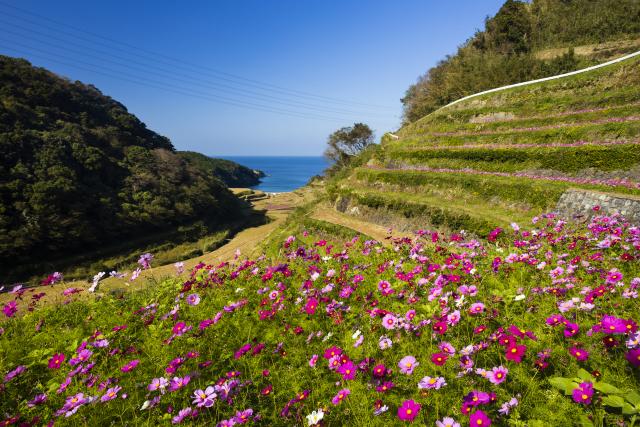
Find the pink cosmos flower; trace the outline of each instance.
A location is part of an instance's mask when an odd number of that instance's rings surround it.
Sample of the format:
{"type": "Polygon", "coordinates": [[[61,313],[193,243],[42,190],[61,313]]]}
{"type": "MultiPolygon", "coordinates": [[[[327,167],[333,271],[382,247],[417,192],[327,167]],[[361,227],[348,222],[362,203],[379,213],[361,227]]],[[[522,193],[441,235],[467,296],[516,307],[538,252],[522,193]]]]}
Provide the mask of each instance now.
{"type": "Polygon", "coordinates": [[[124,365],[121,369],[122,372],[129,372],[133,370],[140,362],[140,360],[136,359],[134,360],[133,360],[124,365]]]}
{"type": "Polygon", "coordinates": [[[389,330],[395,329],[397,322],[397,318],[393,315],[389,313],[383,317],[382,322],[383,327],[389,330]]]}
{"type": "Polygon", "coordinates": [[[398,409],[397,415],[400,420],[412,422],[417,416],[421,408],[421,405],[413,400],[405,400],[398,409]]]}
{"type": "Polygon", "coordinates": [[[456,422],[453,418],[449,417],[445,417],[441,420],[436,421],[436,427],[460,427],[460,423],[456,422]]]}
{"type": "Polygon", "coordinates": [[[201,300],[200,296],[196,293],[195,293],[187,296],[186,299],[187,304],[192,305],[190,306],[195,306],[199,304],[201,300]]]}
{"type": "Polygon", "coordinates": [[[419,364],[414,356],[409,355],[404,357],[403,357],[398,364],[398,366],[403,374],[411,375],[412,374],[414,370],[419,364]]]}
{"type": "Polygon", "coordinates": [[[350,394],[350,390],[348,389],[342,389],[333,397],[331,401],[333,405],[337,405],[341,403],[344,398],[350,394]]]}
{"type": "Polygon", "coordinates": [[[180,424],[185,418],[194,416],[195,412],[192,408],[188,407],[179,411],[177,415],[172,418],[172,424],[180,424]]]}
{"type": "Polygon", "coordinates": [[[418,389],[433,389],[437,390],[446,385],[448,385],[443,377],[434,377],[426,376],[422,378],[418,384],[418,389]]]}
{"type": "Polygon", "coordinates": [[[313,368],[314,366],[315,368],[318,358],[319,358],[317,354],[314,354],[309,361],[309,366],[313,368]]]}
{"type": "Polygon", "coordinates": [[[205,389],[206,390],[199,389],[195,391],[193,395],[194,397],[193,403],[198,407],[211,407],[215,402],[217,397],[217,393],[215,391],[214,387],[210,386],[205,389]]]}
{"type": "Polygon", "coordinates": [[[488,373],[488,378],[491,383],[495,384],[499,384],[505,381],[506,378],[508,373],[508,369],[503,366],[498,366],[500,367],[495,367],[489,372],[488,373]]]}

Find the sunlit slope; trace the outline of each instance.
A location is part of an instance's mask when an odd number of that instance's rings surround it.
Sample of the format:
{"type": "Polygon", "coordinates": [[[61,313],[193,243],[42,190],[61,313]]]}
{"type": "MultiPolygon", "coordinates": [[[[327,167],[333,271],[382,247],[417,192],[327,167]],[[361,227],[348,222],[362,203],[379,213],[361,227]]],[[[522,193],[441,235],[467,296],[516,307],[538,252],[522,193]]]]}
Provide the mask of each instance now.
{"type": "Polygon", "coordinates": [[[396,140],[386,134],[378,153],[364,166],[355,168],[348,178],[339,182],[332,191],[335,198],[349,199],[350,204],[397,213],[405,217],[428,215],[433,225],[485,233],[493,227],[528,219],[537,213],[554,209],[559,198],[568,188],[581,188],[610,193],[640,195],[640,62],[637,57],[604,68],[578,75],[480,96],[441,109],[401,129],[396,140]]]}

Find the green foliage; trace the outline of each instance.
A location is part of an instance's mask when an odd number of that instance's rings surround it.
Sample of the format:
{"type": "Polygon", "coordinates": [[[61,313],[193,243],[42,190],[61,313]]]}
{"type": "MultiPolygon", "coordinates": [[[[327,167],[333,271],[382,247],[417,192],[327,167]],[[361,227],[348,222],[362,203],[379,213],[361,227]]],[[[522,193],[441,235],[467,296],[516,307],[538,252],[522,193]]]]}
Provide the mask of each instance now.
{"type": "Polygon", "coordinates": [[[623,37],[636,37],[640,32],[640,3],[634,0],[578,0],[574,1],[552,0],[534,0],[529,4],[521,1],[507,0],[495,16],[486,20],[484,31],[479,31],[459,48],[456,54],[445,58],[419,78],[417,82],[408,88],[403,99],[405,122],[413,122],[442,106],[458,98],[492,88],[523,81],[559,74],[593,64],[593,59],[577,57],[571,49],[561,56],[548,60],[537,59],[533,51],[547,47],[613,40],[623,37]]]}
{"type": "Polygon", "coordinates": [[[15,275],[16,267],[39,263],[49,269],[61,258],[99,250],[102,246],[120,243],[137,235],[158,233],[200,220],[215,227],[238,215],[242,206],[214,174],[192,165],[176,154],[170,141],[148,129],[122,105],[101,93],[94,87],[63,79],[43,69],[34,68],[27,61],[0,56],[0,154],[0,273],[5,281],[20,279],[25,272],[15,275]]]}
{"type": "Polygon", "coordinates": [[[374,143],[374,136],[373,132],[368,125],[361,123],[356,123],[352,126],[344,127],[332,133],[329,137],[327,143],[328,146],[324,154],[326,158],[333,162],[333,166],[330,168],[329,173],[334,173],[350,164],[351,160],[356,157],[368,147],[374,143]]]}
{"type": "Polygon", "coordinates": [[[212,158],[200,153],[188,151],[180,151],[176,153],[181,157],[185,159],[191,164],[206,172],[211,172],[229,187],[251,187],[259,184],[261,178],[265,176],[264,172],[251,169],[232,161],[224,159],[212,158]]]}

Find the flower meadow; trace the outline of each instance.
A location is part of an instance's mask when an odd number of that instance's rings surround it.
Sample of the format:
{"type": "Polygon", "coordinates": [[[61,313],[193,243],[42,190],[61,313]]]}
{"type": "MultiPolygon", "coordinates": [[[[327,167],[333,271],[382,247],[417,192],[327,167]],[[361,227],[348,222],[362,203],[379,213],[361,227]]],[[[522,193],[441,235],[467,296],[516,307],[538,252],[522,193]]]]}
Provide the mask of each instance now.
{"type": "MultiPolygon", "coordinates": [[[[463,233],[448,235],[420,229],[413,238],[391,239],[391,246],[357,237],[342,243],[320,231],[294,227],[292,234],[273,248],[279,255],[212,265],[201,265],[132,293],[80,299],[85,289],[66,289],[64,305],[39,307],[38,300],[60,276],[49,276],[38,289],[17,289],[3,308],[4,322],[0,325],[1,425],[333,425],[428,425],[441,427],[505,425],[521,426],[632,425],[640,411],[640,343],[638,294],[640,286],[640,229],[617,216],[597,216],[587,224],[571,224],[551,214],[536,217],[530,227],[513,224],[510,230],[495,229],[481,241],[463,233]]],[[[141,268],[151,267],[152,256],[141,257],[141,268]]]]}

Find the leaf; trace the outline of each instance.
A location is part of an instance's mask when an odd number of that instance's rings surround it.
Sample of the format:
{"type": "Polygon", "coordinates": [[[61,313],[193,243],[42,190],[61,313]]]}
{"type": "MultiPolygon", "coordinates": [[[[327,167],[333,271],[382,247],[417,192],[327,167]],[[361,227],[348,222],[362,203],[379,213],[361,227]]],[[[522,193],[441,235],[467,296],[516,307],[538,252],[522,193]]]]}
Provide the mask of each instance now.
{"type": "Polygon", "coordinates": [[[579,378],[585,381],[593,381],[593,377],[589,372],[582,368],[578,370],[577,375],[579,378]]]}
{"type": "Polygon", "coordinates": [[[640,414],[640,409],[636,408],[629,404],[625,402],[625,403],[622,407],[622,412],[625,416],[626,415],[640,414]]]}
{"type": "Polygon", "coordinates": [[[605,394],[622,394],[623,392],[619,389],[614,386],[607,383],[601,382],[597,382],[595,383],[594,384],[594,388],[599,391],[605,394]]]}
{"type": "Polygon", "coordinates": [[[579,425],[586,427],[593,427],[594,425],[592,421],[585,415],[581,415],[579,419],[579,425]]]}
{"type": "Polygon", "coordinates": [[[634,405],[636,406],[640,406],[640,394],[634,391],[627,393],[625,396],[626,399],[634,405]]]}
{"type": "Polygon", "coordinates": [[[572,380],[574,379],[559,377],[549,378],[549,383],[554,387],[565,392],[566,394],[570,394],[573,389],[577,387],[577,384],[572,380]]]}
{"type": "Polygon", "coordinates": [[[614,396],[605,396],[602,401],[603,401],[603,404],[616,408],[622,408],[625,404],[625,400],[620,396],[612,395],[614,396]]]}

